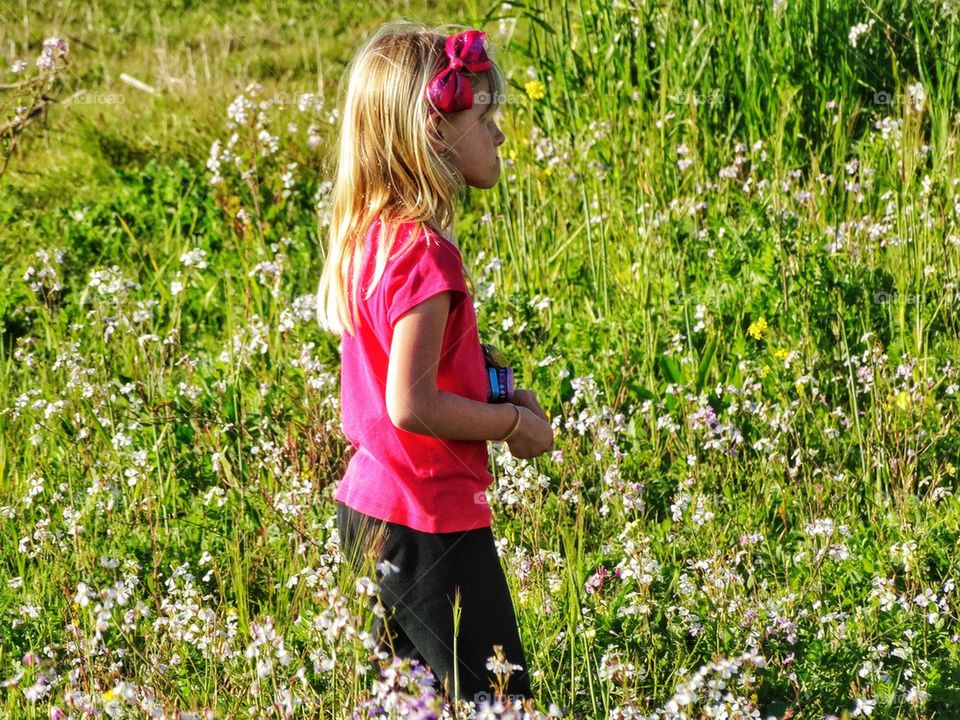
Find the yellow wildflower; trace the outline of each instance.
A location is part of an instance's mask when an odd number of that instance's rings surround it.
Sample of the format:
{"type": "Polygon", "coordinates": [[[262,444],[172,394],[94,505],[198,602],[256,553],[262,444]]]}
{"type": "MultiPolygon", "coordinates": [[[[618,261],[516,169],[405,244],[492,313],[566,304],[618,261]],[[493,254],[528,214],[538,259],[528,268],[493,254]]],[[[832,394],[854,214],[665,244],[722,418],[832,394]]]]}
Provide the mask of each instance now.
{"type": "Polygon", "coordinates": [[[779,360],[784,361],[789,355],[789,351],[784,348],[780,348],[782,349],[777,349],[774,353],[775,358],[779,360]]]}
{"type": "Polygon", "coordinates": [[[538,100],[544,98],[546,93],[546,89],[544,83],[534,80],[533,80],[526,83],[524,87],[528,96],[533,100],[538,100]]]}
{"type": "Polygon", "coordinates": [[[109,703],[116,699],[115,689],[112,688],[102,695],[104,701],[109,703]]]}
{"type": "Polygon", "coordinates": [[[545,177],[549,177],[553,172],[554,168],[553,166],[549,166],[544,169],[543,174],[545,177]]]}
{"type": "Polygon", "coordinates": [[[758,320],[750,324],[748,328],[748,334],[758,340],[762,339],[763,333],[768,327],[764,317],[762,315],[758,320]]]}
{"type": "Polygon", "coordinates": [[[908,391],[901,391],[895,396],[894,401],[895,405],[901,410],[905,410],[909,409],[911,400],[908,391]]]}
{"type": "Polygon", "coordinates": [[[765,365],[763,365],[760,369],[760,373],[759,373],[761,378],[765,378],[769,372],[769,366],[765,365]]]}

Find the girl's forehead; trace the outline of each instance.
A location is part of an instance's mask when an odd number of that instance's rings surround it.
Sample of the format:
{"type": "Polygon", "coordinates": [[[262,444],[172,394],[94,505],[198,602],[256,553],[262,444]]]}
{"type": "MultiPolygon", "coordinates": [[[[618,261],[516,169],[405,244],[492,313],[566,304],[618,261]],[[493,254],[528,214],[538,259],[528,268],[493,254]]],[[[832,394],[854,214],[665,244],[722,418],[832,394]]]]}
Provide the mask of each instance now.
{"type": "Polygon", "coordinates": [[[483,75],[471,81],[471,86],[475,103],[485,110],[498,104],[492,92],[492,84],[487,76],[483,75]]]}
{"type": "Polygon", "coordinates": [[[491,85],[489,77],[487,74],[482,74],[478,75],[472,76],[470,78],[471,85],[475,88],[481,88],[489,90],[491,85]]]}

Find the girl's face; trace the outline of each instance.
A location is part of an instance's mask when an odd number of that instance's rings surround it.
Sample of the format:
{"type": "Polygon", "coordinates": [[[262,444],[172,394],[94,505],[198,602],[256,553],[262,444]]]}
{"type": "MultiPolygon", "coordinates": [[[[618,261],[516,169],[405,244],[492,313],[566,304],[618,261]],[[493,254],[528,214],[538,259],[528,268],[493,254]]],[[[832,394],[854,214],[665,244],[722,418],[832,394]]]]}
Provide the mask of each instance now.
{"type": "Polygon", "coordinates": [[[463,176],[467,185],[475,188],[486,189],[493,187],[499,178],[501,162],[496,150],[506,139],[495,122],[496,109],[486,76],[479,79],[472,79],[473,105],[470,109],[440,116],[436,127],[449,149],[446,155],[463,176]]]}

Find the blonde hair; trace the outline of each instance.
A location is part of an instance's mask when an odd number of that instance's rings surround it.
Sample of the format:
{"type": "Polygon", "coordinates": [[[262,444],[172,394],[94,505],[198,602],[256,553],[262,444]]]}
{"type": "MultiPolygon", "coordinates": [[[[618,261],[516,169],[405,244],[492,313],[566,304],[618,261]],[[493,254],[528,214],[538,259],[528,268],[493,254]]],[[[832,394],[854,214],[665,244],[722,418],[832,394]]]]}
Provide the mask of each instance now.
{"type": "MultiPolygon", "coordinates": [[[[464,176],[431,145],[430,103],[423,94],[433,76],[447,66],[445,45],[450,24],[434,31],[410,21],[393,21],[382,26],[358,51],[350,64],[338,143],[338,161],[332,194],[328,246],[317,294],[317,315],[320,326],[331,332],[354,334],[359,320],[356,298],[360,277],[364,238],[378,215],[382,221],[376,242],[376,267],[364,298],[370,298],[381,277],[401,223],[412,222],[418,224],[410,239],[420,237],[428,224],[453,242],[455,198],[464,186],[464,176]],[[351,279],[354,297],[348,297],[351,279]]],[[[498,66],[491,62],[491,69],[477,75],[467,74],[472,86],[480,77],[487,77],[494,105],[501,96],[506,83],[498,66]]]]}

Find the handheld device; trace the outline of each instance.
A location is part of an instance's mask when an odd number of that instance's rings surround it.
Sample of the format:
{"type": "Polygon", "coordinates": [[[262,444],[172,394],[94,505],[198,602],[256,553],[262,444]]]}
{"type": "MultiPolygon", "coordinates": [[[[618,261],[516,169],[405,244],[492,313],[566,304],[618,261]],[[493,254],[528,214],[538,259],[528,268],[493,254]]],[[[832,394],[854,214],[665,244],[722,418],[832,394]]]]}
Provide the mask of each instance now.
{"type": "Polygon", "coordinates": [[[514,374],[505,355],[491,344],[481,343],[486,367],[488,387],[488,403],[505,403],[512,397],[514,390],[514,374]]]}

